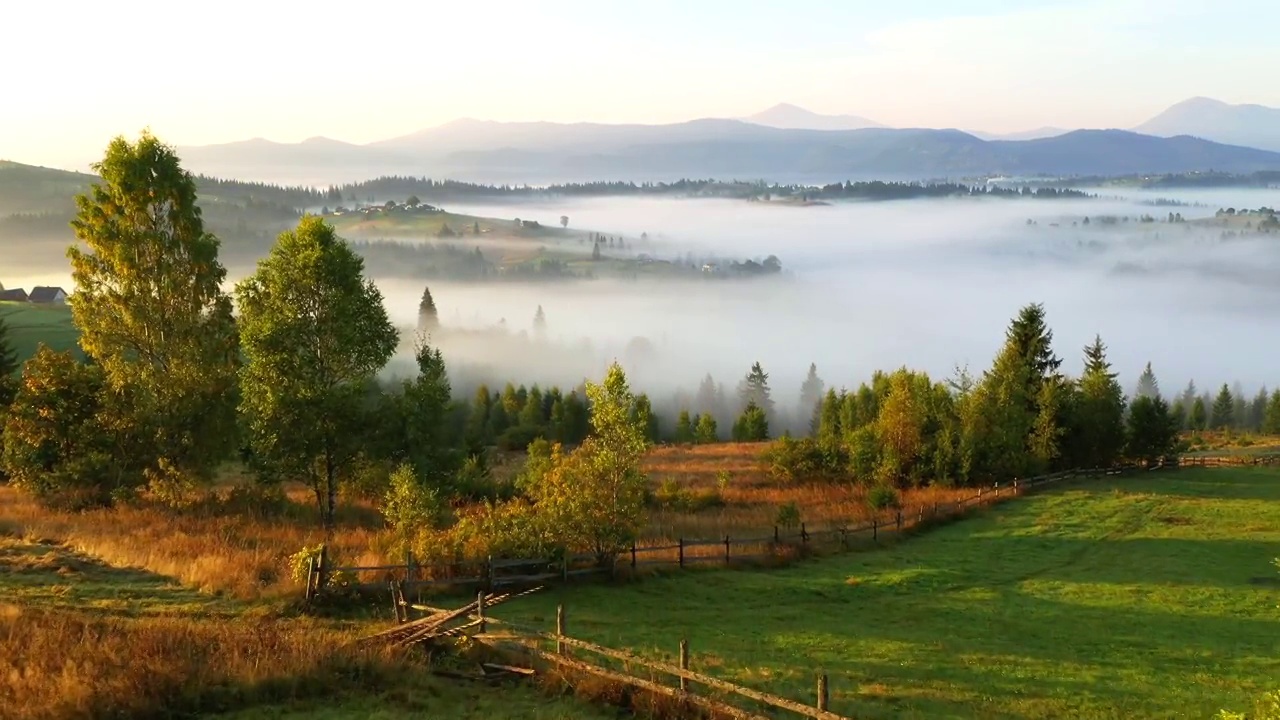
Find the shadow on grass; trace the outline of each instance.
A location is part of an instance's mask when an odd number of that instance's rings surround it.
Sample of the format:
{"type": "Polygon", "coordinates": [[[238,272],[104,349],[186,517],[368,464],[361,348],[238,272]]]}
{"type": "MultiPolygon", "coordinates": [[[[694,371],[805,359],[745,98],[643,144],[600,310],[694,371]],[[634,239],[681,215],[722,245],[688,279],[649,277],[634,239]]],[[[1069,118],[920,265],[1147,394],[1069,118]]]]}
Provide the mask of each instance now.
{"type": "Polygon", "coordinates": [[[1107,483],[1107,490],[1114,488],[1123,492],[1139,492],[1162,496],[1204,499],[1249,500],[1280,500],[1280,469],[1272,467],[1238,467],[1234,468],[1187,468],[1174,471],[1164,471],[1107,483]]]}
{"type": "Polygon", "coordinates": [[[173,578],[140,569],[114,567],[59,545],[0,539],[0,592],[8,602],[45,608],[68,608],[104,614],[130,616],[192,611],[215,612],[221,609],[231,610],[229,601],[182,586],[173,578]]]}

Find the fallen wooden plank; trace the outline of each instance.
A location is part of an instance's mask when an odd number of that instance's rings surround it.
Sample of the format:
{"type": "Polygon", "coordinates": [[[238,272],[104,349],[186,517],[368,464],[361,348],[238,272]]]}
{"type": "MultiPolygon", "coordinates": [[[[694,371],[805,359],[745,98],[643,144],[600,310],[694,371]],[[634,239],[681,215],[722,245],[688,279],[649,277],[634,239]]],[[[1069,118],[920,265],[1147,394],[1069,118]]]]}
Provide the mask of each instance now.
{"type": "Polygon", "coordinates": [[[532,676],[537,673],[533,669],[493,663],[482,663],[481,666],[485,671],[490,671],[527,676],[532,676]]]}
{"type": "Polygon", "coordinates": [[[770,720],[766,717],[754,714],[728,704],[666,686],[647,680],[599,667],[535,648],[524,647],[524,651],[542,660],[559,667],[593,675],[611,681],[626,684],[697,706],[716,714],[740,720],[770,720]]]}

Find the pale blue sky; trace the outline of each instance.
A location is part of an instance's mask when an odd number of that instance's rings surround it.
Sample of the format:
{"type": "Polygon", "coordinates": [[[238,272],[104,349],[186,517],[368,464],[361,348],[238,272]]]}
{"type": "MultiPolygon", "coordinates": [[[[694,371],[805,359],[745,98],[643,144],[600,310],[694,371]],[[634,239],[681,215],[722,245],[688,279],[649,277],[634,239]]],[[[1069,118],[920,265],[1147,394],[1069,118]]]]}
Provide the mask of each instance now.
{"type": "Polygon", "coordinates": [[[785,101],[820,112],[859,114],[889,125],[946,127],[1003,132],[1049,125],[1068,127],[1129,127],[1192,95],[1279,106],[1280,4],[1274,0],[1074,0],[1070,2],[993,0],[761,0],[587,0],[337,3],[229,0],[202,4],[131,0],[93,3],[50,0],[5,7],[0,57],[6,84],[0,115],[0,158],[58,166],[77,166],[99,154],[111,136],[147,127],[174,144],[205,144],[259,136],[288,142],[320,134],[358,143],[384,138],[463,117],[503,120],[671,122],[706,116],[736,117],[785,101]]]}

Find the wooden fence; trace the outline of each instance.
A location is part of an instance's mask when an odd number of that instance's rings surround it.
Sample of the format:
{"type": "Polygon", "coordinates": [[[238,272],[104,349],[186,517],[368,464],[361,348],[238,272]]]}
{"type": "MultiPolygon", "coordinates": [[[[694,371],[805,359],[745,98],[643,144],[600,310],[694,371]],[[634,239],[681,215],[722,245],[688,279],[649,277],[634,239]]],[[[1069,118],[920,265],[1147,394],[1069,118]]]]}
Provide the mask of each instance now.
{"type": "Polygon", "coordinates": [[[979,507],[990,505],[1066,480],[1084,477],[1099,477],[1184,467],[1208,468],[1280,465],[1280,455],[1175,457],[1150,467],[1127,464],[1110,468],[1076,469],[979,488],[971,496],[957,501],[886,511],[867,521],[816,528],[801,523],[797,529],[774,527],[769,534],[693,539],[679,538],[673,543],[654,545],[633,544],[616,555],[603,558],[593,555],[569,555],[559,559],[508,559],[491,557],[482,562],[422,567],[408,554],[404,563],[375,566],[333,566],[324,547],[308,573],[306,592],[308,600],[331,586],[335,574],[342,573],[353,579],[345,586],[362,590],[385,591],[390,583],[398,586],[400,592],[414,594],[432,588],[482,588],[490,590],[591,576],[612,576],[619,572],[659,566],[685,568],[717,564],[725,565],[766,561],[786,552],[843,549],[876,544],[888,534],[896,534],[966,514],[979,507]]]}
{"type": "MultiPolygon", "coordinates": [[[[401,645],[463,635],[486,646],[495,653],[542,670],[552,669],[571,674],[584,674],[627,685],[710,711],[715,715],[743,720],[766,720],[757,710],[742,707],[752,704],[757,707],[784,711],[815,720],[847,720],[830,710],[829,678],[824,672],[816,675],[815,703],[810,704],[737,684],[695,671],[691,648],[684,638],[673,644],[678,653],[678,665],[660,661],[572,637],[567,632],[567,616],[563,604],[557,607],[555,633],[494,618],[488,611],[497,602],[514,596],[501,595],[491,599],[481,589],[476,601],[456,611],[400,601],[401,610],[396,613],[398,626],[371,636],[367,640],[391,639],[401,645]],[[428,614],[418,621],[408,621],[409,610],[428,614]]],[[[519,671],[511,666],[489,664],[489,666],[519,671]]]]}

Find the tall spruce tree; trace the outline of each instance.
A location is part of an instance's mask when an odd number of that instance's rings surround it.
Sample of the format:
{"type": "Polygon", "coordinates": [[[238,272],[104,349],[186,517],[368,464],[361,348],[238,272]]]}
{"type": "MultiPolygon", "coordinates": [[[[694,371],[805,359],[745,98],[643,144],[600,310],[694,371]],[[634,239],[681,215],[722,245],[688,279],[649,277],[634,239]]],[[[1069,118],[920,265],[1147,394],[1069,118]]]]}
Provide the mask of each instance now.
{"type": "Polygon", "coordinates": [[[1188,416],[1188,425],[1189,429],[1199,431],[1205,430],[1208,425],[1208,414],[1204,397],[1198,395],[1194,400],[1188,416]]]}
{"type": "Polygon", "coordinates": [[[1263,427],[1263,432],[1269,435],[1280,435],[1280,389],[1275,389],[1271,394],[1268,401],[1265,413],[1263,427]]]}
{"type": "Polygon", "coordinates": [[[431,293],[429,287],[424,287],[418,310],[418,331],[421,333],[431,333],[439,327],[438,311],[431,293]]]}
{"type": "Polygon", "coordinates": [[[1233,409],[1233,428],[1244,430],[1248,428],[1249,414],[1249,400],[1246,396],[1240,381],[1236,381],[1233,385],[1232,389],[1233,409]]]}
{"type": "MultiPolygon", "coordinates": [[[[10,329],[4,318],[0,316],[0,384],[4,384],[4,379],[16,374],[20,368],[16,349],[12,342],[10,329]]],[[[4,402],[4,398],[0,396],[0,403],[4,402]]]]}
{"type": "Polygon", "coordinates": [[[820,412],[819,405],[822,401],[824,388],[824,383],[816,373],[816,363],[811,363],[806,377],[801,387],[799,403],[799,418],[811,418],[809,430],[811,435],[817,435],[820,420],[820,412]]]}
{"type": "Polygon", "coordinates": [[[537,307],[533,320],[533,331],[535,338],[541,339],[545,338],[547,330],[547,324],[545,314],[540,303],[537,307]]]}
{"type": "Polygon", "coordinates": [[[773,418],[774,405],[768,383],[768,374],[764,372],[761,364],[757,361],[753,365],[738,387],[738,396],[744,412],[748,406],[753,404],[763,412],[766,418],[773,418]]]}
{"type": "Polygon", "coordinates": [[[439,348],[434,348],[420,340],[415,350],[415,359],[419,372],[416,378],[405,383],[400,399],[405,431],[405,446],[407,455],[420,480],[430,488],[446,488],[452,481],[463,460],[450,431],[451,388],[442,354],[439,348]]]}
{"type": "Polygon", "coordinates": [[[1016,318],[1012,321],[1006,333],[1006,340],[1019,354],[1028,367],[1027,390],[1029,402],[1034,403],[1040,392],[1040,385],[1051,379],[1062,380],[1059,369],[1063,361],[1054,354],[1052,347],[1052,330],[1047,326],[1044,305],[1037,302],[1023,307],[1016,318]]]}
{"type": "Polygon", "coordinates": [[[1154,397],[1147,395],[1138,397],[1131,405],[1128,420],[1128,455],[1133,459],[1153,463],[1173,452],[1177,436],[1177,429],[1170,414],[1166,401],[1158,395],[1154,397]]]}
{"type": "Polygon", "coordinates": [[[1155,398],[1161,396],[1158,384],[1153,372],[1151,364],[1149,361],[1140,375],[1134,396],[1135,400],[1139,398],[1155,398]]]}
{"type": "Polygon", "coordinates": [[[1210,420],[1210,428],[1216,430],[1231,429],[1234,425],[1234,414],[1235,404],[1233,396],[1227,384],[1224,383],[1213,403],[1210,420]]]}
{"type": "Polygon", "coordinates": [[[70,298],[73,319],[80,333],[79,344],[101,367],[107,383],[119,394],[130,397],[130,429],[146,439],[139,463],[153,479],[183,482],[211,477],[213,469],[228,455],[235,442],[236,377],[239,351],[231,301],[221,287],[227,273],[218,258],[219,240],[204,228],[193,176],[182,168],[173,149],[146,132],[134,144],[119,136],[111,142],[102,161],[93,165],[102,180],[76,198],[77,214],[71,225],[80,243],[67,250],[77,291],[70,298]]]}
{"type": "Polygon", "coordinates": [[[1106,356],[1106,347],[1102,342],[1100,336],[1096,336],[1094,342],[1084,350],[1085,361],[1083,373],[1078,382],[1079,396],[1076,432],[1079,438],[1081,454],[1080,461],[1088,467],[1109,467],[1118,461],[1125,445],[1125,401],[1122,389],[1106,356]]]}

